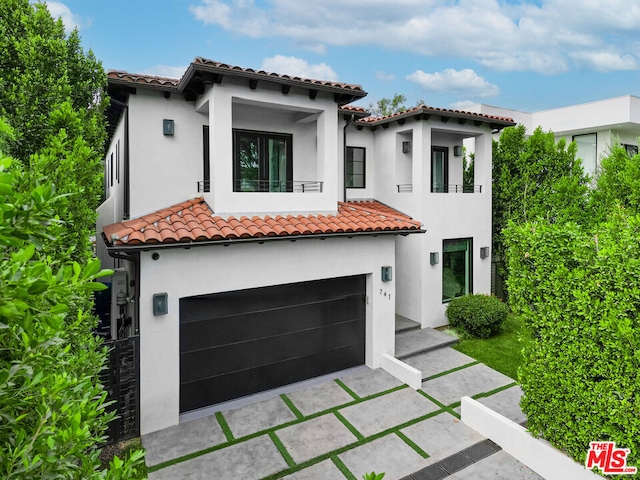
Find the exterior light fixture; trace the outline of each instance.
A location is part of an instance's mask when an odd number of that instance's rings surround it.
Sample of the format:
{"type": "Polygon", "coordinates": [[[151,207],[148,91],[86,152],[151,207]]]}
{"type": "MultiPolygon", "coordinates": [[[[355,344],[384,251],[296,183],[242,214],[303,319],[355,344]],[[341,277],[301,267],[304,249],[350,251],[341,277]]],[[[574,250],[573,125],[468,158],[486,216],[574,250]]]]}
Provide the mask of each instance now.
{"type": "Polygon", "coordinates": [[[402,144],[402,153],[410,153],[411,151],[411,142],[409,141],[403,141],[402,144]]]}
{"type": "Polygon", "coordinates": [[[489,247],[481,247],[480,250],[480,258],[483,259],[489,257],[489,253],[490,251],[489,247]]]}
{"type": "Polygon", "coordinates": [[[173,136],[174,134],[174,120],[172,119],[163,119],[163,135],[168,136],[173,136]]]}
{"type": "Polygon", "coordinates": [[[439,252],[430,252],[430,264],[433,265],[437,265],[439,262],[439,252]]]}
{"type": "Polygon", "coordinates": [[[392,280],[392,267],[390,266],[382,266],[381,269],[381,279],[383,282],[387,282],[392,280]]]}
{"type": "Polygon", "coordinates": [[[158,293],[153,295],[153,312],[154,316],[165,315],[168,313],[168,293],[158,293]]]}
{"type": "Polygon", "coordinates": [[[463,152],[463,147],[461,146],[454,146],[453,148],[453,152],[455,157],[458,157],[462,156],[463,152]]]}

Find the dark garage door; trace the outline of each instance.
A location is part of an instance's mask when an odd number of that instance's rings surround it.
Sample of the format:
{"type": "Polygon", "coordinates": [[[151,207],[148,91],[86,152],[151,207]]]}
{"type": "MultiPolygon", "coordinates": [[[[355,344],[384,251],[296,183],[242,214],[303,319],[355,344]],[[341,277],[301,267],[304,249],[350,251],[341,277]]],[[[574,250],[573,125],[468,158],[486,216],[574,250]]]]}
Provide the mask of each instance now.
{"type": "Polygon", "coordinates": [[[353,276],[200,296],[180,299],[180,412],[187,411],[347,368],[363,364],[365,353],[365,276],[353,276]]]}

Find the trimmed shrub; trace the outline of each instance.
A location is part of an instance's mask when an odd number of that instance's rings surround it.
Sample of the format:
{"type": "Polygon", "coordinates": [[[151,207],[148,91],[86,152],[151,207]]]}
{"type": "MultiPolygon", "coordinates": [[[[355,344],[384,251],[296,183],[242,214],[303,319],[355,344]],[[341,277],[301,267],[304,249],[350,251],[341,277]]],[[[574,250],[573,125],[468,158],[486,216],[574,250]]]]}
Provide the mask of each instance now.
{"type": "Polygon", "coordinates": [[[508,308],[501,300],[496,297],[482,294],[472,294],[456,298],[452,300],[447,307],[446,314],[449,320],[451,326],[461,329],[468,334],[474,337],[481,338],[486,338],[500,331],[503,323],[506,319],[508,314],[508,308]]]}
{"type": "Polygon", "coordinates": [[[640,241],[640,215],[627,215],[621,210],[610,214],[609,219],[592,230],[572,224],[561,225],[527,224],[520,226],[512,225],[504,232],[508,247],[510,304],[513,312],[521,316],[532,334],[532,339],[524,349],[524,363],[518,372],[524,395],[521,406],[528,419],[528,428],[535,435],[542,436],[555,446],[565,450],[580,463],[584,463],[590,441],[614,441],[619,448],[629,448],[628,465],[639,465],[640,459],[640,241]]]}

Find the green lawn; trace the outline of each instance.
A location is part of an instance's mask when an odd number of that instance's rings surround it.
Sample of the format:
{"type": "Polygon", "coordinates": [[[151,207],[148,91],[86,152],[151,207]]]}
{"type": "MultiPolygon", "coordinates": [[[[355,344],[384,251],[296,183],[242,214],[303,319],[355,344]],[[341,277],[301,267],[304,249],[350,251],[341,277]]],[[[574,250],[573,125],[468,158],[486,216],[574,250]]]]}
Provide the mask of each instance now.
{"type": "Polygon", "coordinates": [[[520,319],[514,315],[510,314],[505,322],[503,326],[503,331],[499,334],[486,339],[479,339],[469,338],[464,335],[460,335],[460,342],[453,348],[518,381],[517,374],[517,370],[523,361],[521,350],[525,345],[526,337],[522,323],[520,319]]]}

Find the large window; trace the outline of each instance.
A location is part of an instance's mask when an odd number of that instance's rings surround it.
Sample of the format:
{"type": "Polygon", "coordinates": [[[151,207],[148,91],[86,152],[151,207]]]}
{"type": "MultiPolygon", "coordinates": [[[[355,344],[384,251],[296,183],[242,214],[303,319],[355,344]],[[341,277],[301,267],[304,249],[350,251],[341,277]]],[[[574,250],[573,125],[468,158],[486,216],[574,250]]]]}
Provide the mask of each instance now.
{"type": "Polygon", "coordinates": [[[596,167],[597,149],[597,136],[595,132],[591,134],[574,135],[572,140],[576,142],[577,148],[577,156],[582,159],[583,168],[585,173],[591,175],[595,172],[596,167]]]}
{"type": "Polygon", "coordinates": [[[434,147],[432,149],[431,172],[431,193],[440,193],[448,191],[448,149],[445,147],[434,147]]]}
{"type": "Polygon", "coordinates": [[[234,192],[291,192],[293,187],[292,148],[292,136],[288,134],[283,134],[238,130],[234,130],[234,192]]]}
{"type": "Polygon", "coordinates": [[[347,150],[345,180],[347,188],[365,188],[365,166],[366,152],[364,147],[347,147],[347,150]]]}
{"type": "Polygon", "coordinates": [[[443,240],[442,282],[442,297],[443,303],[457,297],[472,293],[472,238],[465,239],[443,240]]]}

